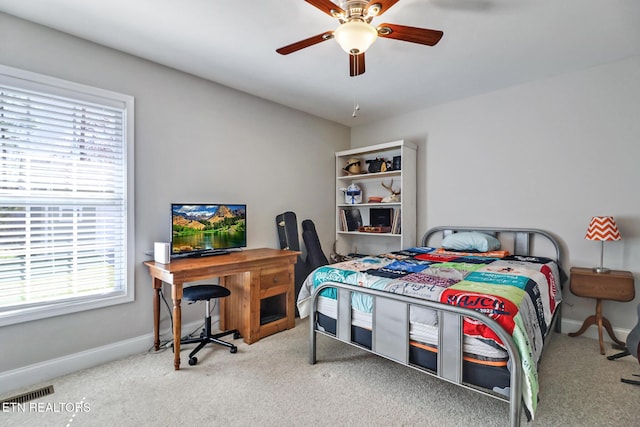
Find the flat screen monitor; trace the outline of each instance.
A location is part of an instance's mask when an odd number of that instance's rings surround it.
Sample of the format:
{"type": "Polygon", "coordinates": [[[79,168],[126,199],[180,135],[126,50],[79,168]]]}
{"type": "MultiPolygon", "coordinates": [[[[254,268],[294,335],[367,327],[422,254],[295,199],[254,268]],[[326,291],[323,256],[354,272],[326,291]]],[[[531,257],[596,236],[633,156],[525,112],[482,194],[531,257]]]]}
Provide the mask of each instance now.
{"type": "Polygon", "coordinates": [[[171,257],[190,256],[203,256],[227,253],[231,250],[246,247],[247,243],[246,214],[246,204],[183,204],[171,203],[172,226],[171,235],[171,257]]]}

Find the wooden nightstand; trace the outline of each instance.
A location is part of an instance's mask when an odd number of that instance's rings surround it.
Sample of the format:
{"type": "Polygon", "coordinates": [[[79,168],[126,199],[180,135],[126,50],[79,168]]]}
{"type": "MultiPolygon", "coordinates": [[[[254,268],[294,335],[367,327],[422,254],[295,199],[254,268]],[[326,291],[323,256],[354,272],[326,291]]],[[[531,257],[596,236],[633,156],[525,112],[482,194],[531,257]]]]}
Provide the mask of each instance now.
{"type": "Polygon", "coordinates": [[[619,346],[624,348],[626,344],[616,338],[609,320],[602,316],[602,300],[611,300],[625,302],[633,300],[635,296],[634,278],[631,272],[611,270],[609,273],[597,273],[589,268],[584,268],[572,267],[570,271],[570,288],[573,293],[578,296],[596,299],[596,314],[588,317],[584,322],[582,326],[577,332],[567,334],[571,337],[578,336],[585,332],[588,327],[595,324],[598,328],[600,350],[601,354],[605,354],[603,340],[602,328],[604,327],[613,341],[619,346]]]}

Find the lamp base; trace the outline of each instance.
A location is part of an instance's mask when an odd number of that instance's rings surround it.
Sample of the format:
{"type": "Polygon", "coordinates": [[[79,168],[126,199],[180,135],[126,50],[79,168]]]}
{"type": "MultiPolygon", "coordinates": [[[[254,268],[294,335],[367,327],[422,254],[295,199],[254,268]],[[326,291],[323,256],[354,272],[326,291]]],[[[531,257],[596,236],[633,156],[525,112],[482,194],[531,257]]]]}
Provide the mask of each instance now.
{"type": "Polygon", "coordinates": [[[609,268],[601,267],[593,267],[592,271],[593,270],[596,273],[603,274],[610,273],[611,270],[609,268]]]}

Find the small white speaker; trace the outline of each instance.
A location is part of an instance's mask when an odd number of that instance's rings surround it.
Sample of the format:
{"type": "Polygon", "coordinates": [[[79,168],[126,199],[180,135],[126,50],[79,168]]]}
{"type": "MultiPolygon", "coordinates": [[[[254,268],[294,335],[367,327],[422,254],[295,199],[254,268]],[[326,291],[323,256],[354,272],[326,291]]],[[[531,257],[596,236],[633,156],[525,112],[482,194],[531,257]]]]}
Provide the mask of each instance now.
{"type": "Polygon", "coordinates": [[[154,244],[154,258],[155,262],[166,264],[170,263],[170,243],[156,242],[154,244]]]}

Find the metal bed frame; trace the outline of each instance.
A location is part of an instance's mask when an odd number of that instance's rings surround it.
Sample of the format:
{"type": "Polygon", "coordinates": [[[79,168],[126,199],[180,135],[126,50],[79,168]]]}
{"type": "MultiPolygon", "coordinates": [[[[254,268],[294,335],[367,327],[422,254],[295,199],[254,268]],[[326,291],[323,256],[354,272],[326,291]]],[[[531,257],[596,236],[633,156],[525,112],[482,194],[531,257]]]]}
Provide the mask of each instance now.
{"type": "MultiPolygon", "coordinates": [[[[316,338],[318,333],[357,347],[457,385],[509,403],[510,407],[510,426],[515,427],[520,425],[522,406],[522,382],[523,375],[520,356],[512,337],[494,320],[476,311],[433,301],[418,299],[368,288],[333,282],[326,282],[314,289],[312,299],[310,329],[310,364],[316,364],[316,338]],[[463,317],[468,317],[482,322],[495,332],[503,342],[511,360],[510,393],[508,397],[462,382],[463,366],[463,317]],[[424,307],[438,311],[438,335],[437,372],[409,363],[409,305],[424,307]],[[351,336],[351,292],[371,295],[374,302],[374,309],[372,315],[372,345],[370,349],[353,342],[351,336]],[[336,335],[317,329],[317,309],[319,293],[326,288],[337,288],[337,304],[336,335]]],[[[460,231],[478,231],[495,235],[510,233],[513,237],[514,253],[520,255],[531,255],[532,244],[536,235],[545,238],[553,244],[556,253],[555,259],[562,271],[562,254],[559,242],[554,236],[544,230],[524,228],[504,228],[466,227],[438,227],[428,230],[423,237],[422,245],[426,247],[432,236],[438,233],[447,234],[460,231]]],[[[560,333],[560,304],[556,309],[549,331],[555,330],[560,333]]]]}

